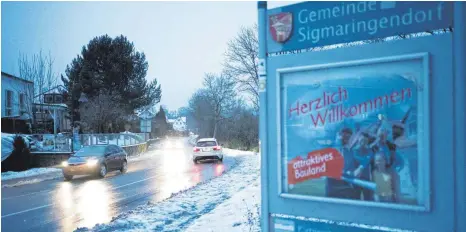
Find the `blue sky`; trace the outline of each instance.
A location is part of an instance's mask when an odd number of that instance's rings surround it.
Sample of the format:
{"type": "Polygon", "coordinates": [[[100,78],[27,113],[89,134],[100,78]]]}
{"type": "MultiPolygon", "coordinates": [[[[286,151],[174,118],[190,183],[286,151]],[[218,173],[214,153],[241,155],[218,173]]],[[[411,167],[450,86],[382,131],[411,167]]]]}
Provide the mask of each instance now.
{"type": "MultiPolygon", "coordinates": [[[[1,2],[1,9],[1,66],[2,71],[18,75],[18,53],[31,54],[37,53],[41,50],[46,53],[50,52],[55,61],[54,67],[57,74],[64,74],[66,67],[89,41],[96,36],[107,34],[113,37],[122,34],[135,43],[136,48],[145,53],[149,64],[147,79],[157,78],[162,87],[162,103],[173,109],[187,105],[190,97],[195,90],[201,87],[204,72],[220,72],[222,68],[223,55],[227,47],[227,42],[236,35],[241,26],[250,26],[257,22],[257,2],[249,2],[1,2]]],[[[268,5],[276,6],[283,4],[275,2],[268,5]]]]}

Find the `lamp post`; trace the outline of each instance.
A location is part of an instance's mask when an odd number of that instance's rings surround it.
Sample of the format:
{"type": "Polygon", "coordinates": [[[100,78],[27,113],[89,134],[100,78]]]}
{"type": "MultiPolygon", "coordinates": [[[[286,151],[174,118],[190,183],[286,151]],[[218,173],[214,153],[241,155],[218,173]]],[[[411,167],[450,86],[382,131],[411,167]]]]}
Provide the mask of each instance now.
{"type": "MultiPolygon", "coordinates": [[[[73,129],[72,130],[72,140],[71,149],[72,153],[75,149],[74,150],[75,145],[79,146],[80,148],[79,137],[79,129],[75,128],[74,122],[74,116],[77,110],[76,108],[73,108],[72,119],[72,124],[73,129]]],[[[81,92],[80,98],[78,100],[79,103],[84,103],[89,102],[85,93],[81,92]]],[[[74,97],[73,100],[74,102],[74,97]]]]}

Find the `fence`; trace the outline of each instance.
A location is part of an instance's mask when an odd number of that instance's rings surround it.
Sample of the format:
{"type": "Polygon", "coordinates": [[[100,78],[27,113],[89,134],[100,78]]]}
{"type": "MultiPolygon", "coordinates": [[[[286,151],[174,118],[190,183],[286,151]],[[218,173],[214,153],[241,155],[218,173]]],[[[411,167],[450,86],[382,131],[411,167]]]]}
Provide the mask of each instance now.
{"type": "MultiPolygon", "coordinates": [[[[143,143],[149,140],[149,133],[121,133],[117,134],[79,134],[79,141],[81,146],[100,145],[105,145],[112,144],[124,147],[143,143]]],[[[72,136],[70,133],[53,135],[55,134],[40,134],[22,135],[30,142],[31,152],[72,152],[72,136]]]]}
{"type": "Polygon", "coordinates": [[[105,145],[112,144],[120,146],[126,146],[140,144],[146,142],[148,138],[145,133],[122,133],[120,134],[80,134],[80,141],[82,146],[99,145],[105,145]]]}

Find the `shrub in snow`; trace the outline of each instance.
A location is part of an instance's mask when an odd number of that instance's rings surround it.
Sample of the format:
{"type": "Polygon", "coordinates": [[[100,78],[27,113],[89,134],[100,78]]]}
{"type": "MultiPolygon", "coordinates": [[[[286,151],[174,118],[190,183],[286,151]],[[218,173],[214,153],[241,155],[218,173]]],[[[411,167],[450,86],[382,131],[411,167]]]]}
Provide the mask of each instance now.
{"type": "Polygon", "coordinates": [[[13,151],[9,157],[5,159],[2,163],[1,171],[3,172],[8,171],[22,171],[26,170],[30,168],[32,163],[32,158],[28,145],[25,140],[22,136],[18,135],[14,137],[13,146],[13,151]]]}

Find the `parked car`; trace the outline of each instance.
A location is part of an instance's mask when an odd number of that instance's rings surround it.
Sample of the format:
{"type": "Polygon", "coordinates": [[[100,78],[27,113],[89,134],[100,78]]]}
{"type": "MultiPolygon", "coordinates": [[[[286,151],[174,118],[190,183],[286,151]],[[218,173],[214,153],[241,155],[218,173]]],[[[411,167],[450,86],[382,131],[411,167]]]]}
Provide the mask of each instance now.
{"type": "Polygon", "coordinates": [[[193,149],[193,162],[196,163],[201,160],[213,160],[211,159],[217,160],[221,162],[223,161],[223,151],[221,146],[220,146],[215,138],[204,138],[198,140],[195,147],[193,149]]]}
{"type": "Polygon", "coordinates": [[[91,146],[86,146],[79,150],[66,161],[62,162],[63,170],[63,175],[65,180],[71,180],[74,175],[94,175],[103,178],[109,171],[118,170],[124,173],[127,171],[127,153],[120,147],[116,145],[93,145],[91,146]]]}

